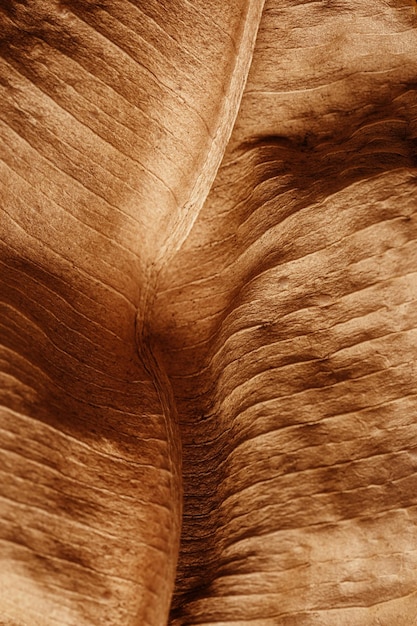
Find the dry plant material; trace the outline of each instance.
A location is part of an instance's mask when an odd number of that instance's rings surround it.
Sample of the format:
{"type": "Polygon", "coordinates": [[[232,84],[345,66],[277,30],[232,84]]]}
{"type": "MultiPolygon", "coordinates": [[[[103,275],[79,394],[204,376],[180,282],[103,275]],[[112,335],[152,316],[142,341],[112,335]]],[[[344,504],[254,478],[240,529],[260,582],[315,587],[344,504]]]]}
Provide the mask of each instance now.
{"type": "Polygon", "coordinates": [[[0,372],[0,624],[47,626],[163,626],[255,624],[262,626],[410,626],[417,622],[417,314],[416,137],[417,36],[412,11],[395,0],[330,0],[323,2],[225,0],[4,0],[0,5],[0,264],[1,319],[0,372]]]}

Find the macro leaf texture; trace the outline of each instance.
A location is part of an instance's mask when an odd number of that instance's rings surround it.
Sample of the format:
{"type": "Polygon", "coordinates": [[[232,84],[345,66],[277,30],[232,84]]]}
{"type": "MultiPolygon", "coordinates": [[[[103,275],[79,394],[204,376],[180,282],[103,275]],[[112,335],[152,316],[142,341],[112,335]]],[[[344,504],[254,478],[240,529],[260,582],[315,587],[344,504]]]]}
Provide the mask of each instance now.
{"type": "Polygon", "coordinates": [[[417,18],[411,0],[326,0],[322,2],[279,0],[1,0],[0,17],[0,626],[412,626],[417,623],[417,177],[417,18]]]}

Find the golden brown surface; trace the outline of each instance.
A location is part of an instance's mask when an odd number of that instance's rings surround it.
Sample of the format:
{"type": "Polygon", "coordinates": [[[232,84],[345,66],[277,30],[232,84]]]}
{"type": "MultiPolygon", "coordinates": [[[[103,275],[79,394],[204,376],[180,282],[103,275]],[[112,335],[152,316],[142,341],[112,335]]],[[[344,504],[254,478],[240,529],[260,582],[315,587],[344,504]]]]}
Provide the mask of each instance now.
{"type": "Polygon", "coordinates": [[[417,621],[417,249],[416,245],[417,21],[410,2],[356,0],[316,2],[228,0],[100,1],[5,0],[0,5],[0,192],[1,212],[0,624],[11,626],[164,626],[247,624],[271,626],[413,626],[417,621]]]}

